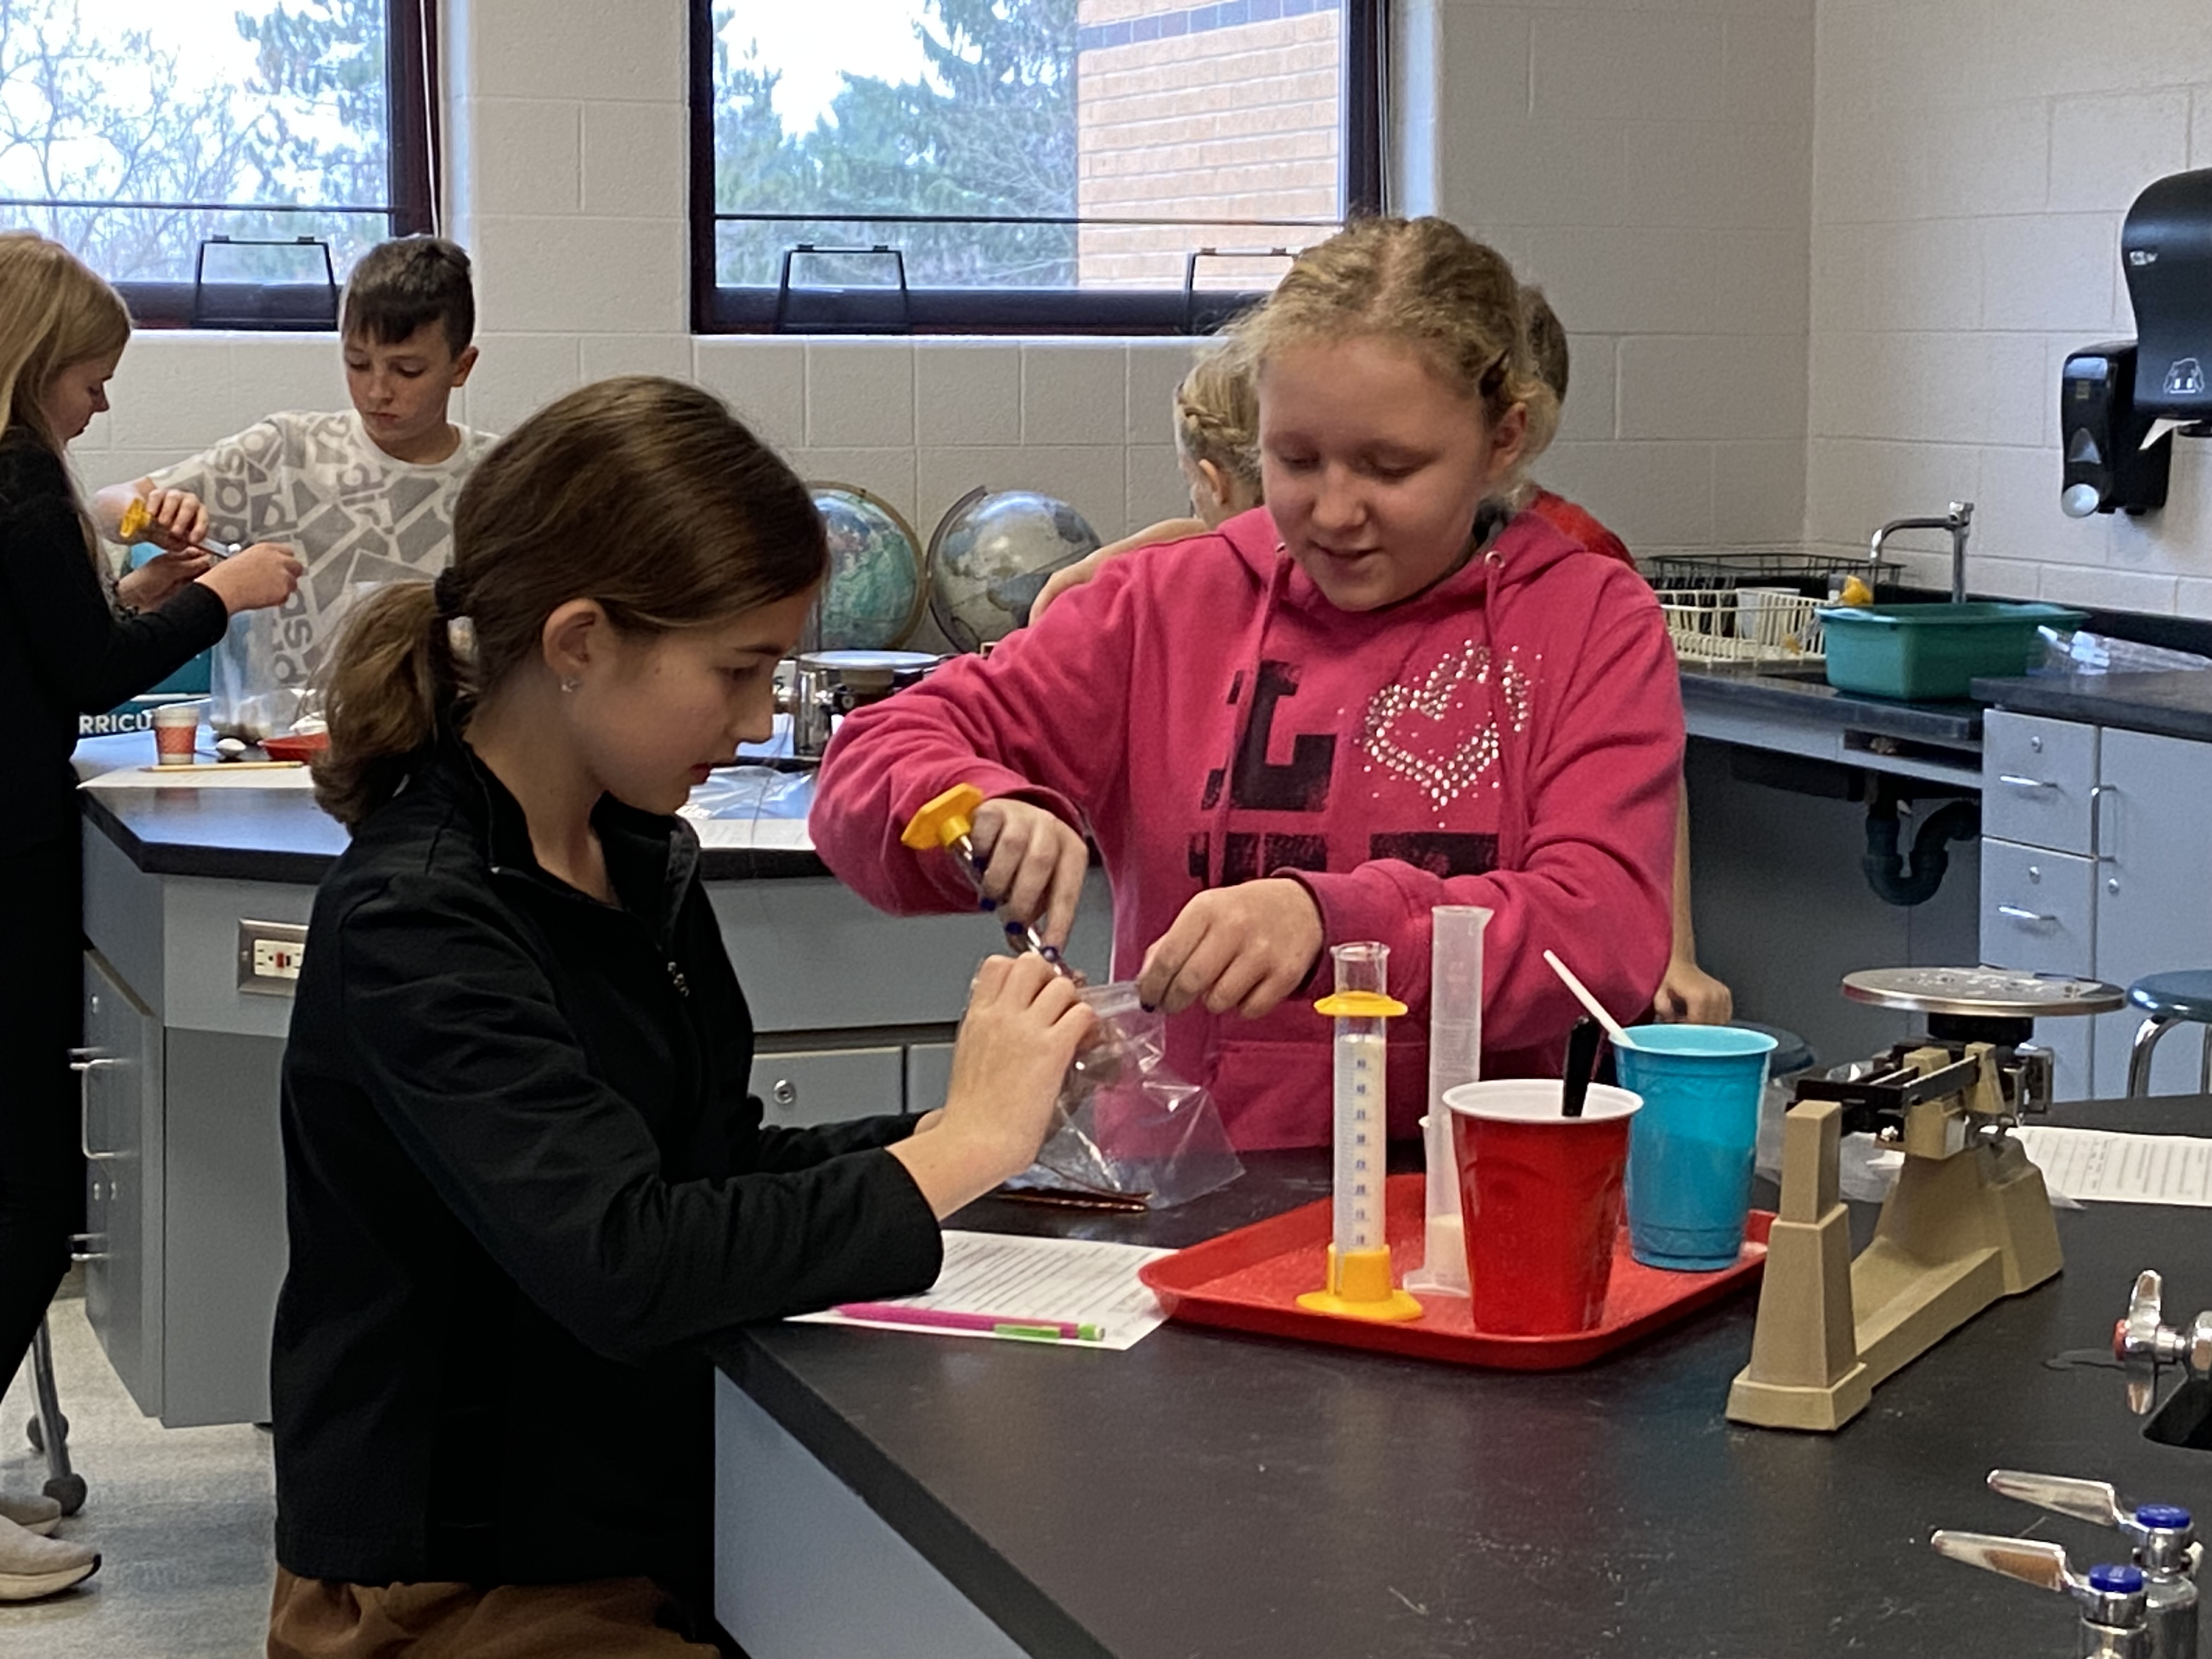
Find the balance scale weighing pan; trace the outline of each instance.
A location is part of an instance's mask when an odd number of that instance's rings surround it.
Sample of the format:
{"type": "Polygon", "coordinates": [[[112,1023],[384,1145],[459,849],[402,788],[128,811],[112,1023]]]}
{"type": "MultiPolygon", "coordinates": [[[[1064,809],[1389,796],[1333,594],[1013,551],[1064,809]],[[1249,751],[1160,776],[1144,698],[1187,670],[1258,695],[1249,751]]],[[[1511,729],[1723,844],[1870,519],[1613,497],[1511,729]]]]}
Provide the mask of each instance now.
{"type": "Polygon", "coordinates": [[[2093,1015],[2118,1010],[2126,1000],[2123,988],[2094,980],[1981,968],[1922,967],[1869,969],[1850,973],[1842,981],[1842,994],[1849,1000],[1881,1006],[1957,1017],[2031,1019],[2054,1016],[2093,1015]]]}
{"type": "Polygon", "coordinates": [[[2096,1015],[2122,1008],[2126,995],[2124,988],[2096,980],[1979,967],[1907,967],[1858,970],[1845,975],[1840,986],[1844,998],[1865,1004],[1925,1013],[1929,1036],[1947,1041],[2021,1044],[2030,1040],[2034,1019],[2053,1017],[2096,1015]]]}

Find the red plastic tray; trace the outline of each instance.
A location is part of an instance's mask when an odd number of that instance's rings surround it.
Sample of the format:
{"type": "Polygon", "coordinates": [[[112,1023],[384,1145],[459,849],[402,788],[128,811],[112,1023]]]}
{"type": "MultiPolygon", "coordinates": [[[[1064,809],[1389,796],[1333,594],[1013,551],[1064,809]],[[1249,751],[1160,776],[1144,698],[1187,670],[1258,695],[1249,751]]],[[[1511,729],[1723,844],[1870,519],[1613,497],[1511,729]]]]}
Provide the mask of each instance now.
{"type": "MultiPolygon", "coordinates": [[[[1324,1316],[1297,1306],[1296,1296],[1322,1286],[1333,1223],[1331,1202],[1322,1200],[1147,1263],[1139,1273],[1171,1318],[1249,1332],[1490,1368],[1536,1370],[1569,1368],[1589,1363],[1755,1282],[1763,1268],[1772,1212],[1751,1211],[1746,1246],[1736,1265],[1698,1274],[1649,1268],[1632,1259],[1625,1226],[1620,1232],[1603,1320],[1592,1330],[1559,1335],[1519,1336],[1483,1333],[1474,1327],[1467,1297],[1419,1294],[1425,1313],[1419,1320],[1391,1323],[1324,1316]]],[[[1397,1259],[1403,1263],[1419,1249],[1425,1231],[1425,1178],[1412,1173],[1389,1177],[1386,1197],[1389,1234],[1397,1259]]]]}

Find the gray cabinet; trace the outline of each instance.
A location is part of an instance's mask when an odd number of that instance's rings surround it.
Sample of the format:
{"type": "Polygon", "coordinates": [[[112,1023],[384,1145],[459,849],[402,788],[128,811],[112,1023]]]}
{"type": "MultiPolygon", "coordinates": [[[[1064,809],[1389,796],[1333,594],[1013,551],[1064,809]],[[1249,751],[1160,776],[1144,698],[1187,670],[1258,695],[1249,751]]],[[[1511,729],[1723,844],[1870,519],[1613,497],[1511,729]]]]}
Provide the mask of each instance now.
{"type": "Polygon", "coordinates": [[[816,1126],[905,1110],[902,1048],[892,1046],[762,1053],[755,1054],[750,1089],[762,1101],[764,1124],[773,1127],[816,1126]]]}
{"type": "Polygon", "coordinates": [[[905,1051],[905,1097],[908,1113],[923,1114],[944,1105],[950,1081],[953,1046],[951,1042],[911,1044],[905,1051]]]}
{"type": "Polygon", "coordinates": [[[79,1087],[80,1132],[87,1161],[87,1223],[79,1253],[85,1264],[87,1316],[120,1378],[143,1411],[160,1414],[164,1369],[161,1294],[164,1248],[163,1048],[161,1024],[96,952],[86,953],[83,972],[84,1047],[72,1060],[79,1087]]]}
{"type": "Polygon", "coordinates": [[[2099,774],[2100,728],[2075,722],[1992,711],[1984,722],[1983,823],[1985,837],[2083,855],[2091,853],[2092,816],[2099,774]]]}
{"type": "MultiPolygon", "coordinates": [[[[2147,974],[2212,963],[2212,744],[1993,711],[1986,724],[1980,934],[1982,960],[2003,968],[2093,976],[2124,986],[2147,974]]],[[[2059,1097],[2124,1096],[2130,1041],[2141,1016],[2125,1011],[2093,1019],[2045,1019],[2036,1038],[2053,1051],[2059,1097]]],[[[2162,1047],[2153,1079],[2154,1092],[2194,1092],[2197,1045],[2178,1036],[2162,1047]]]]}
{"type": "MultiPolygon", "coordinates": [[[[2097,891],[2095,969],[2100,978],[2124,986],[2149,973],[2212,967],[2212,744],[2108,728],[2103,732],[2098,838],[2104,860],[2097,891]]],[[[2125,1093],[2128,1054],[2140,1014],[2125,1010],[2097,1019],[2094,1069],[2097,1095],[2113,1097],[2125,1093]]],[[[2152,1079],[2153,1093],[2194,1093],[2197,1079],[2197,1045],[2191,1032],[2179,1032],[2161,1043],[2152,1079]]]]}

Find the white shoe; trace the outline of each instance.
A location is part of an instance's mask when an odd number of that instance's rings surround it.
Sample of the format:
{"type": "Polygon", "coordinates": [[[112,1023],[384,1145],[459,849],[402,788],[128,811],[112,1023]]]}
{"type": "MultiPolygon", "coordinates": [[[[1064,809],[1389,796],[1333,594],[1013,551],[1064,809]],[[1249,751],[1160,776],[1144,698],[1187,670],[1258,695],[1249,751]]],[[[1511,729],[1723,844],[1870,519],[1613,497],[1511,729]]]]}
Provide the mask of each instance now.
{"type": "Polygon", "coordinates": [[[10,1522],[25,1530],[39,1535],[51,1535],[62,1515],[61,1504],[53,1498],[41,1495],[15,1498],[0,1496],[0,1519],[10,1522]]]}
{"type": "Polygon", "coordinates": [[[99,1567],[101,1557],[88,1546],[33,1534],[11,1522],[0,1519],[0,1601],[24,1601],[50,1595],[75,1585],[93,1574],[99,1567]]]}

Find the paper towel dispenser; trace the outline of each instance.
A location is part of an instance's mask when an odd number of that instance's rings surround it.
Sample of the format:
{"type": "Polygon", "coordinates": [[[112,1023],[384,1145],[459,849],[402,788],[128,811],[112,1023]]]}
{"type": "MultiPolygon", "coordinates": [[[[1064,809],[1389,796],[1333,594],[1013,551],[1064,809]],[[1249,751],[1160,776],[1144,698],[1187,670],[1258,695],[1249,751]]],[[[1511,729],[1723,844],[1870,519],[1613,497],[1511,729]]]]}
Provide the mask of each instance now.
{"type": "Polygon", "coordinates": [[[2212,436],[2212,168],[2172,174],[2145,187],[2129,210],[2121,234],[2121,256],[2137,326],[2136,340],[2102,343],[2069,353],[2061,378],[2060,408],[2063,454],[2062,510],[2073,518],[2116,511],[2140,514],[2164,506],[2167,492],[2172,433],[2212,436]]]}
{"type": "MultiPolygon", "coordinates": [[[[2137,198],[2125,218],[2121,238],[2122,258],[2138,329],[2134,406],[2145,417],[2198,423],[2212,421],[2212,168],[2170,175],[2150,185],[2137,198]]],[[[2190,435],[2212,435],[2210,427],[2190,435]]]]}

